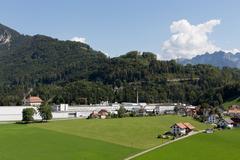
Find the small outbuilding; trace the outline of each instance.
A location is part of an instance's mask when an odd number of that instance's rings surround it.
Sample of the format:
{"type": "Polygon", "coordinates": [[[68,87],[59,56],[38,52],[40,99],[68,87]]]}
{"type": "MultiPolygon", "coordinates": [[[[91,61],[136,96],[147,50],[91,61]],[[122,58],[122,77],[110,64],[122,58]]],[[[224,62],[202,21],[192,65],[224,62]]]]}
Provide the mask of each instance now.
{"type": "Polygon", "coordinates": [[[103,109],[101,109],[98,113],[99,118],[104,119],[106,119],[109,114],[107,110],[103,109]]]}
{"type": "Polygon", "coordinates": [[[87,117],[90,119],[95,119],[99,117],[98,112],[94,111],[87,117]]]}
{"type": "Polygon", "coordinates": [[[233,128],[234,123],[235,122],[230,119],[230,118],[227,118],[219,120],[218,125],[219,128],[233,128]]]}
{"type": "Polygon", "coordinates": [[[109,114],[109,112],[107,110],[103,109],[101,109],[101,110],[97,112],[98,111],[93,111],[89,116],[88,118],[91,119],[95,119],[99,118],[102,119],[106,119],[109,114]]]}
{"type": "Polygon", "coordinates": [[[211,134],[215,131],[213,129],[209,129],[209,128],[205,130],[205,133],[210,134],[211,134]]]}

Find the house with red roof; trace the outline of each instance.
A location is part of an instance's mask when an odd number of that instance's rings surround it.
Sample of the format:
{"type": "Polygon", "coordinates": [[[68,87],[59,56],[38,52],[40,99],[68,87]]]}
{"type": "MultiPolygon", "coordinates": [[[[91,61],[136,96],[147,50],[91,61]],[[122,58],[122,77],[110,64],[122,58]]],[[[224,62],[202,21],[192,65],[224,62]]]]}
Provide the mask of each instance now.
{"type": "Polygon", "coordinates": [[[25,101],[25,105],[34,106],[40,106],[43,102],[43,101],[40,97],[36,96],[29,96],[25,101]]]}
{"type": "Polygon", "coordinates": [[[172,126],[170,127],[172,128],[171,133],[174,135],[185,135],[194,130],[195,128],[193,125],[187,122],[182,123],[181,121],[180,123],[176,123],[172,126]]]}

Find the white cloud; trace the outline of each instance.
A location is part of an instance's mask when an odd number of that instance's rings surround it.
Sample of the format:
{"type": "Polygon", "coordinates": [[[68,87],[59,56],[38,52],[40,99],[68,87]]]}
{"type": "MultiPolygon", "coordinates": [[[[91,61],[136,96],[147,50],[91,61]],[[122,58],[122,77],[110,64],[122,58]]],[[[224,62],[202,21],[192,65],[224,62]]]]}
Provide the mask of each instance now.
{"type": "Polygon", "coordinates": [[[217,19],[214,19],[201,24],[195,25],[190,24],[187,20],[183,19],[181,19],[183,20],[175,21],[171,24],[170,28],[172,35],[170,38],[163,43],[162,48],[163,53],[160,55],[161,59],[165,59],[186,58],[191,58],[199,54],[203,54],[206,52],[212,53],[212,52],[220,50],[220,48],[216,46],[213,42],[209,40],[208,36],[213,30],[213,28],[221,23],[221,21],[217,19]]]}
{"type": "Polygon", "coordinates": [[[240,53],[240,50],[236,48],[234,49],[226,50],[222,50],[227,53],[230,52],[234,54],[239,53],[240,53]]]}
{"type": "Polygon", "coordinates": [[[74,37],[70,39],[72,41],[84,43],[86,43],[86,38],[80,37],[74,37]]]}

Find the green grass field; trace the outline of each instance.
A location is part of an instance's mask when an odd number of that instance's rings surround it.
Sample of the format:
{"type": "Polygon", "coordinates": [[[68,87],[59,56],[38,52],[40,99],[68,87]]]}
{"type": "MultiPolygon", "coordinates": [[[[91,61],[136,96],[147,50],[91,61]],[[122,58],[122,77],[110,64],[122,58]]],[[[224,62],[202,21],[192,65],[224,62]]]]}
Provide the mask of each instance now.
{"type": "Polygon", "coordinates": [[[161,116],[159,117],[125,118],[121,119],[91,120],[84,120],[86,119],[78,120],[56,121],[45,123],[41,123],[25,125],[17,124],[4,124],[0,125],[0,160],[54,160],[52,159],[64,160],[68,159],[75,160],[119,160],[148,148],[162,143],[162,141],[156,138],[157,134],[162,133],[169,130],[171,125],[176,122],[187,121],[195,125],[199,130],[207,127],[206,125],[195,121],[188,117],[170,116],[161,116]]]}
{"type": "Polygon", "coordinates": [[[124,146],[136,148],[140,149],[144,149],[155,146],[163,142],[155,137],[160,133],[164,133],[170,130],[170,126],[177,122],[189,122],[193,124],[197,129],[201,129],[206,128],[206,125],[198,122],[189,117],[173,116],[169,116],[147,117],[124,118],[122,119],[107,119],[103,120],[95,119],[89,120],[83,119],[85,120],[58,121],[53,122],[46,124],[35,124],[34,126],[63,133],[99,140],[122,145],[124,146]]]}
{"type": "Polygon", "coordinates": [[[126,155],[139,151],[136,149],[132,148],[96,140],[81,137],[38,128],[34,127],[27,126],[13,125],[0,125],[0,143],[1,141],[0,150],[0,160],[99,160],[103,160],[108,158],[111,159],[123,159],[126,155]]]}
{"type": "Polygon", "coordinates": [[[206,134],[204,133],[187,138],[158,149],[136,158],[134,160],[160,160],[158,159],[167,160],[239,160],[240,146],[240,129],[229,130],[219,131],[213,134],[206,134]]]}
{"type": "Polygon", "coordinates": [[[227,109],[231,106],[234,105],[240,105],[240,97],[239,97],[237,98],[236,98],[232,100],[227,101],[223,103],[224,108],[227,109]]]}

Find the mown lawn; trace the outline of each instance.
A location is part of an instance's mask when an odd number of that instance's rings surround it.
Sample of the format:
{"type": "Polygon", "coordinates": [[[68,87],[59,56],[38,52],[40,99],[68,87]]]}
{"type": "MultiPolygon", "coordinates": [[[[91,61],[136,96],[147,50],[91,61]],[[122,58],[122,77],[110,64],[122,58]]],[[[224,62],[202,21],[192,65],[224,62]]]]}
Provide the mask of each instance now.
{"type": "Polygon", "coordinates": [[[240,129],[229,130],[219,131],[213,134],[200,134],[171,144],[162,148],[157,149],[142,156],[135,158],[135,160],[160,160],[158,159],[167,160],[239,160],[240,152],[240,129]]]}
{"type": "Polygon", "coordinates": [[[147,117],[126,118],[118,119],[107,119],[103,120],[95,119],[88,120],[84,119],[80,120],[62,121],[57,121],[46,124],[37,124],[33,126],[60,132],[79,136],[94,139],[100,140],[121,145],[140,149],[144,149],[149,148],[162,143],[162,140],[157,139],[156,136],[170,130],[170,126],[177,122],[189,122],[193,124],[197,129],[202,129],[207,128],[207,125],[198,122],[189,117],[184,117],[172,115],[167,116],[147,117]]]}
{"type": "Polygon", "coordinates": [[[178,122],[190,122],[199,129],[202,129],[208,127],[205,125],[195,121],[188,117],[170,116],[162,116],[160,117],[125,118],[121,119],[91,120],[80,119],[78,120],[54,121],[47,123],[40,123],[24,125],[22,124],[4,124],[0,125],[0,160],[69,160],[120,160],[131,155],[139,152],[145,149],[162,143],[162,140],[156,138],[157,134],[162,133],[169,130],[172,124],[178,122]]]}
{"type": "Polygon", "coordinates": [[[140,150],[128,147],[97,140],[85,138],[78,136],[53,131],[34,127],[27,125],[0,125],[0,160],[106,160],[104,159],[113,160],[120,160],[132,153],[139,151],[140,150]]]}

